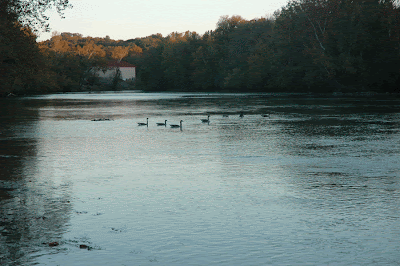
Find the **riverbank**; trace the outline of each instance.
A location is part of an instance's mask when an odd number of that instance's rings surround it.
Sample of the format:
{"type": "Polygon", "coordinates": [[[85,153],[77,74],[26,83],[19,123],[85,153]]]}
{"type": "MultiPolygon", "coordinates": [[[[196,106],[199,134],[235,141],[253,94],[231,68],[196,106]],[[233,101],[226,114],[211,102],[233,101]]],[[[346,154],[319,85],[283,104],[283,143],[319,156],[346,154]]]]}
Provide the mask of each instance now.
{"type": "Polygon", "coordinates": [[[377,98],[388,97],[400,98],[400,93],[379,93],[371,91],[367,92],[354,92],[344,93],[340,92],[326,93],[316,93],[312,92],[306,93],[274,92],[258,92],[232,91],[200,91],[202,92],[194,91],[183,91],[179,90],[171,91],[163,91],[141,90],[136,89],[135,87],[128,83],[122,83],[120,87],[116,90],[110,90],[110,86],[106,85],[83,86],[81,90],[47,93],[26,94],[22,94],[6,93],[0,94],[0,98],[10,98],[32,96],[39,95],[54,94],[77,93],[108,93],[112,92],[119,93],[128,93],[130,92],[135,93],[139,92],[148,93],[180,93],[211,94],[244,94],[262,97],[269,97],[282,96],[289,97],[306,98],[310,97],[317,98],[327,98],[350,97],[365,97],[369,98],[373,97],[377,98]]]}

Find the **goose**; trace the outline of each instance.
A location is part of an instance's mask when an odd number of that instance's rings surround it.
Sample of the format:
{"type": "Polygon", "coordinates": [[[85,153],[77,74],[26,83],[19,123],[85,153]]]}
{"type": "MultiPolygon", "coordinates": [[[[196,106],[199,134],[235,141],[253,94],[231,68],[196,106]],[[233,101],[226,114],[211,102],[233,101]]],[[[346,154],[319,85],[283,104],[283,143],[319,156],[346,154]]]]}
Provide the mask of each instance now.
{"type": "Polygon", "coordinates": [[[211,121],[209,119],[210,115],[208,115],[207,119],[202,119],[200,120],[204,123],[207,123],[211,121]]]}
{"type": "Polygon", "coordinates": [[[229,115],[225,114],[224,113],[223,117],[229,117],[229,115]]]}
{"type": "Polygon", "coordinates": [[[245,117],[244,116],[243,112],[241,112],[239,116],[241,118],[245,117]]]}
{"type": "Polygon", "coordinates": [[[148,126],[148,118],[146,118],[146,123],[139,122],[138,125],[139,126],[146,126],[144,125],[148,126]]]}
{"type": "Polygon", "coordinates": [[[263,114],[260,116],[265,117],[269,117],[269,114],[263,114]]]}
{"type": "Polygon", "coordinates": [[[180,120],[180,124],[179,125],[175,124],[171,124],[170,127],[173,128],[182,128],[182,124],[183,120],[180,120]]]}
{"type": "Polygon", "coordinates": [[[166,124],[167,120],[166,119],[164,123],[156,123],[158,127],[159,126],[166,126],[166,124]]]}

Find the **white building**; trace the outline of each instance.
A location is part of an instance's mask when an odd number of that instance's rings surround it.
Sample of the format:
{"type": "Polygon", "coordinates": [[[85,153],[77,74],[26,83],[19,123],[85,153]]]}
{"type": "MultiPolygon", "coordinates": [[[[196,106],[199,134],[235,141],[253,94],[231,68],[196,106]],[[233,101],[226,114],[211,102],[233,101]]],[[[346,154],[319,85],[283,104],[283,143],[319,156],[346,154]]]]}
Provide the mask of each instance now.
{"type": "Polygon", "coordinates": [[[124,80],[134,80],[136,77],[136,66],[133,65],[129,63],[123,61],[119,62],[115,61],[110,61],[107,66],[107,70],[104,72],[100,70],[98,73],[99,77],[106,78],[110,78],[114,77],[117,69],[119,68],[121,72],[121,78],[124,80]]]}

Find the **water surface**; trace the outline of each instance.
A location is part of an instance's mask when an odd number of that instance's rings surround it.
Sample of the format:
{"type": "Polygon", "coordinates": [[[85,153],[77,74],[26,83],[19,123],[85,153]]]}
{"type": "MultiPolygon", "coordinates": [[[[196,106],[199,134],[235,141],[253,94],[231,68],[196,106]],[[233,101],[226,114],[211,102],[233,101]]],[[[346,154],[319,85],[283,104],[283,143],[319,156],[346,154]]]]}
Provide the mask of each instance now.
{"type": "Polygon", "coordinates": [[[398,98],[380,96],[375,99],[363,97],[344,97],[328,98],[307,96],[234,94],[136,93],[102,93],[98,94],[64,94],[1,100],[0,155],[0,264],[11,265],[299,265],[400,265],[400,178],[400,107],[398,98]],[[182,130],[155,125],[166,120],[174,125],[184,120],[182,130]],[[149,117],[149,126],[138,126],[137,122],[145,122],[149,117]],[[210,114],[210,123],[200,122],[210,114]],[[51,242],[58,242],[59,246],[49,247],[51,242]],[[110,119],[105,121],[91,121],[100,118],[110,119]]]}

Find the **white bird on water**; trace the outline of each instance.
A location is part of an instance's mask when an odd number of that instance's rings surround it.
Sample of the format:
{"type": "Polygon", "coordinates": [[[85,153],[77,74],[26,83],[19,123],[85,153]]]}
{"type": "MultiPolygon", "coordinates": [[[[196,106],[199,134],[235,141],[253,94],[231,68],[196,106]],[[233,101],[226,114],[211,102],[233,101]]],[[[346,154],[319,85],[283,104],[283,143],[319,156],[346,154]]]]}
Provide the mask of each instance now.
{"type": "Polygon", "coordinates": [[[144,125],[148,126],[148,118],[146,118],[146,123],[139,122],[138,125],[139,126],[146,126],[144,125]]]}
{"type": "Polygon", "coordinates": [[[170,127],[173,128],[182,128],[182,124],[183,120],[180,120],[180,124],[179,125],[175,124],[171,124],[170,127]]]}
{"type": "Polygon", "coordinates": [[[158,127],[159,126],[166,126],[166,124],[167,120],[166,119],[164,123],[156,123],[158,127]]]}
{"type": "Polygon", "coordinates": [[[211,121],[209,119],[210,115],[208,115],[207,119],[202,119],[200,120],[204,123],[207,123],[211,121]]]}

